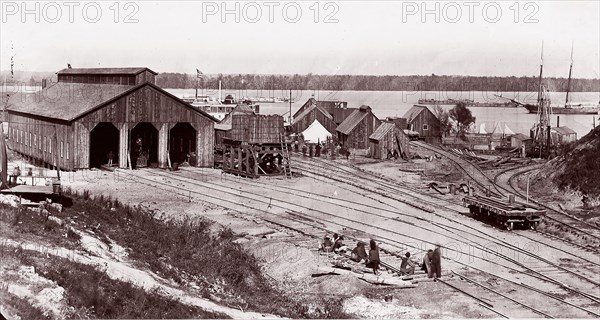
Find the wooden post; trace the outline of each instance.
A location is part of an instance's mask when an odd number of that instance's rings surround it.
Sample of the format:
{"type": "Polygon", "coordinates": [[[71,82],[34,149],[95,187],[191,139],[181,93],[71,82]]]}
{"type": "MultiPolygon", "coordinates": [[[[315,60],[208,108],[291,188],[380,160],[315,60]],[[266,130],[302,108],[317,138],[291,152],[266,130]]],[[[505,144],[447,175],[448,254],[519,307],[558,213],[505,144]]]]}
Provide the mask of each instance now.
{"type": "Polygon", "coordinates": [[[124,123],[119,126],[119,168],[128,168],[128,159],[130,164],[129,143],[129,128],[128,123],[124,123]]]}
{"type": "Polygon", "coordinates": [[[529,173],[527,176],[526,196],[526,203],[529,203],[529,184],[530,182],[529,177],[529,173]]]}
{"type": "Polygon", "coordinates": [[[160,168],[166,168],[168,163],[168,145],[169,127],[168,123],[163,123],[159,125],[158,150],[158,163],[160,168]]]}

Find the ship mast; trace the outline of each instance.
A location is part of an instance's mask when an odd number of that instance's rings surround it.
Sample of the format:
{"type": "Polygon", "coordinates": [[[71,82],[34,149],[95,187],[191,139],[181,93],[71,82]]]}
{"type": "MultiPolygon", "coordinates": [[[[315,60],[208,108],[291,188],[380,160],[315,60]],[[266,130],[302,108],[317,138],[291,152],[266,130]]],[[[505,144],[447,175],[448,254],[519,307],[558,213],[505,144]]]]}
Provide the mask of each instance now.
{"type": "Polygon", "coordinates": [[[540,65],[539,83],[538,92],[538,104],[537,121],[533,128],[534,134],[534,142],[540,149],[540,157],[542,154],[542,150],[544,146],[549,147],[550,145],[550,114],[551,110],[549,97],[542,83],[543,73],[543,40],[542,45],[540,65]]]}
{"type": "Polygon", "coordinates": [[[567,107],[569,102],[569,95],[571,79],[573,63],[573,42],[572,44],[571,57],[569,73],[567,87],[565,105],[565,107],[567,107]]]}
{"type": "Polygon", "coordinates": [[[542,96],[543,91],[542,90],[542,85],[543,65],[543,40],[542,42],[542,46],[540,64],[539,82],[538,85],[538,100],[537,98],[538,106],[540,107],[542,106],[541,101],[543,99],[542,96]]]}

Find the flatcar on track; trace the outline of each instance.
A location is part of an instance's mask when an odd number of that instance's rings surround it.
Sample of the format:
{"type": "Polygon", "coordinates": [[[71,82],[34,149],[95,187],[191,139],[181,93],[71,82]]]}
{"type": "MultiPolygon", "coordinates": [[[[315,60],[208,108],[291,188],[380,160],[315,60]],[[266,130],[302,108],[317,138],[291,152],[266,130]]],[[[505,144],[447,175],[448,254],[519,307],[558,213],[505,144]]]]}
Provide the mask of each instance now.
{"type": "Polygon", "coordinates": [[[510,196],[508,201],[503,201],[499,199],[488,197],[473,195],[475,196],[468,196],[463,198],[463,203],[469,208],[470,212],[474,218],[496,224],[509,230],[513,230],[515,226],[521,226],[535,230],[542,218],[546,213],[546,211],[537,207],[537,206],[520,202],[514,200],[514,196],[510,196]]]}

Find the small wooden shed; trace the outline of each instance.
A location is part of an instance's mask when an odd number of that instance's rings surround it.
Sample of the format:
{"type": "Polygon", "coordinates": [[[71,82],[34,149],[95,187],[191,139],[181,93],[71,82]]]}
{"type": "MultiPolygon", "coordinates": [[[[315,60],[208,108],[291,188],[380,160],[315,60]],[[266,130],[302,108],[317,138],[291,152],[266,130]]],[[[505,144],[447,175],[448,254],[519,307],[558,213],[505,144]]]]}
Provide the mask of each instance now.
{"type": "Polygon", "coordinates": [[[441,138],[441,127],[439,119],[425,106],[419,105],[415,105],[405,113],[402,118],[407,119],[408,125],[407,129],[414,131],[419,133],[420,138],[427,140],[437,139],[441,138]]]}
{"type": "Polygon", "coordinates": [[[372,113],[370,106],[363,105],[344,120],[336,129],[339,142],[347,148],[366,149],[369,147],[369,138],[382,122],[372,113]]]}
{"type": "Polygon", "coordinates": [[[524,145],[528,148],[532,142],[532,138],[528,136],[521,133],[519,133],[511,136],[510,137],[510,144],[512,148],[519,148],[524,145]]]}
{"type": "Polygon", "coordinates": [[[562,127],[557,127],[551,128],[551,132],[552,140],[553,141],[557,144],[565,144],[576,141],[577,139],[577,133],[573,130],[571,128],[564,126],[560,126],[562,127]]]}
{"type": "Polygon", "coordinates": [[[370,154],[373,159],[386,159],[388,155],[388,152],[392,154],[396,153],[402,158],[406,159],[410,156],[409,147],[410,149],[409,139],[400,126],[393,122],[383,122],[369,138],[370,144],[370,154]]]}

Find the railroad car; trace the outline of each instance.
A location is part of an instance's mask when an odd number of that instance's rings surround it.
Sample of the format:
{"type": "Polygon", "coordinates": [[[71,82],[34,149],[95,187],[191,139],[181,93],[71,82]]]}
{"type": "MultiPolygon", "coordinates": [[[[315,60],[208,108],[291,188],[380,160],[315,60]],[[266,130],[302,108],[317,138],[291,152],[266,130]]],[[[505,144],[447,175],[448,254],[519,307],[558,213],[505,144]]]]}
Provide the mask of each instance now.
{"type": "Polygon", "coordinates": [[[541,209],[536,206],[519,202],[515,200],[513,195],[509,196],[508,202],[499,199],[475,195],[469,196],[463,198],[463,202],[469,209],[473,217],[477,219],[494,223],[509,230],[513,230],[515,226],[521,226],[535,230],[542,218],[546,214],[545,210],[541,209]]]}

